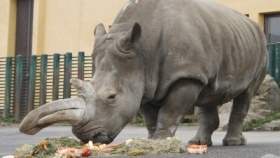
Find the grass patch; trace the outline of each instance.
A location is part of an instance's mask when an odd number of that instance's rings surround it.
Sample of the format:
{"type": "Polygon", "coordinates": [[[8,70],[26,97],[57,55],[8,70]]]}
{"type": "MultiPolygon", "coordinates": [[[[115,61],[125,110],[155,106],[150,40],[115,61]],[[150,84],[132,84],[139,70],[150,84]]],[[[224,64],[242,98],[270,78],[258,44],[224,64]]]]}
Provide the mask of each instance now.
{"type": "Polygon", "coordinates": [[[17,122],[13,119],[15,118],[10,117],[6,119],[6,118],[0,116],[0,126],[9,126],[17,124],[17,122]]]}
{"type": "Polygon", "coordinates": [[[280,119],[280,112],[276,112],[278,113],[275,113],[264,118],[259,120],[253,120],[250,122],[246,123],[243,127],[243,131],[259,130],[264,130],[264,124],[271,122],[271,121],[280,119]]]}
{"type": "Polygon", "coordinates": [[[145,126],[145,123],[143,118],[139,113],[131,123],[132,125],[137,126],[141,126],[141,127],[145,126]]]}

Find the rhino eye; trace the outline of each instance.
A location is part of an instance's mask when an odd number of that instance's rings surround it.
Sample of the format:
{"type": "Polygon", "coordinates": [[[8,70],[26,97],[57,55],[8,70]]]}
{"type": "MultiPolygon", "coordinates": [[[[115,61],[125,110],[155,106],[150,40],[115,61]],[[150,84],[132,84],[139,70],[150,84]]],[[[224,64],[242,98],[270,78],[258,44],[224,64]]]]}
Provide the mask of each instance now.
{"type": "Polygon", "coordinates": [[[113,104],[115,101],[116,95],[118,94],[111,94],[107,97],[107,101],[109,104],[113,104]]]}
{"type": "Polygon", "coordinates": [[[114,88],[109,88],[105,90],[100,92],[99,96],[102,100],[106,102],[112,106],[114,106],[113,104],[115,103],[118,93],[114,88]]]}
{"type": "Polygon", "coordinates": [[[112,101],[116,98],[116,94],[110,94],[107,98],[108,101],[112,101]]]}

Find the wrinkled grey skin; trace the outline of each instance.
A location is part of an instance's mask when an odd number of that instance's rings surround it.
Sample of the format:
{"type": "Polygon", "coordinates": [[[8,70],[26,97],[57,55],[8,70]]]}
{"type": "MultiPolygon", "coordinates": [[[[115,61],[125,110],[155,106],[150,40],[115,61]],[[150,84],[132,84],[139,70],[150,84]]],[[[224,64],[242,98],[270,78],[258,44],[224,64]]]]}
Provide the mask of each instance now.
{"type": "Polygon", "coordinates": [[[195,137],[189,141],[189,144],[201,144],[212,145],[211,136],[213,132],[219,125],[217,106],[227,102],[233,99],[233,106],[229,121],[228,130],[223,142],[224,145],[244,145],[246,141],[241,131],[243,121],[247,113],[251,100],[265,77],[267,66],[267,55],[265,38],[259,26],[241,14],[208,0],[131,0],[120,11],[108,33],[107,34],[102,24],[98,25],[95,30],[96,39],[93,53],[94,67],[94,75],[90,83],[72,78],[71,82],[78,91],[78,98],[53,102],[49,104],[58,104],[68,101],[69,107],[65,106],[61,109],[50,110],[50,105],[45,105],[30,113],[22,122],[20,130],[28,134],[34,134],[44,127],[61,120],[67,120],[73,127],[73,133],[84,142],[91,140],[95,142],[110,143],[139,110],[144,118],[149,134],[149,138],[156,139],[169,137],[174,135],[180,121],[186,111],[194,106],[198,106],[199,128],[195,137]],[[67,113],[73,113],[75,117],[67,117],[67,113]],[[55,120],[48,116],[54,114],[55,120]]]}

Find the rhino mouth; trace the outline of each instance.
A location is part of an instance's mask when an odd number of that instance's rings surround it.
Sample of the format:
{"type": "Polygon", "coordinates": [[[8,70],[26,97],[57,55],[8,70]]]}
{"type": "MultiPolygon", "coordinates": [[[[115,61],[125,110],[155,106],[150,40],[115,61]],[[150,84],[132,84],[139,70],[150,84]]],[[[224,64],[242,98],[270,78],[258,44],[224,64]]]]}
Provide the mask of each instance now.
{"type": "Polygon", "coordinates": [[[109,135],[109,133],[105,131],[99,131],[98,133],[92,136],[90,140],[94,142],[98,142],[107,144],[111,143],[114,139],[115,137],[109,135]]]}
{"type": "Polygon", "coordinates": [[[96,128],[98,129],[93,129],[87,132],[80,133],[78,132],[73,131],[73,132],[82,142],[86,143],[90,141],[92,141],[94,143],[103,143],[108,144],[112,142],[117,135],[118,134],[110,134],[110,132],[107,132],[109,131],[103,128],[96,128]]]}

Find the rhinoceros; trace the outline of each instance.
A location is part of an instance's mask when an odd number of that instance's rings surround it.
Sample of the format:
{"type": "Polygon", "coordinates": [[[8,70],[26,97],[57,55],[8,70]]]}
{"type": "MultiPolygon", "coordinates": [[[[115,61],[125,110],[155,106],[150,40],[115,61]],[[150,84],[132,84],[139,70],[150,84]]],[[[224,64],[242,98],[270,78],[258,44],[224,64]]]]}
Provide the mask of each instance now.
{"type": "Polygon", "coordinates": [[[148,131],[148,138],[159,139],[174,136],[180,121],[188,109],[197,106],[198,112],[199,128],[194,138],[190,140],[188,144],[195,144],[212,145],[211,135],[219,125],[219,118],[217,110],[217,106],[232,100],[233,104],[226,135],[223,141],[223,145],[243,145],[247,143],[242,133],[242,125],[252,99],[263,80],[266,74],[268,62],[268,54],[266,48],[266,38],[258,25],[240,13],[209,0],[130,0],[122,7],[107,34],[103,24],[97,25],[95,29],[95,41],[93,53],[93,65],[94,73],[92,79],[88,82],[73,78],[70,82],[77,90],[79,97],[75,98],[53,101],[35,109],[26,116],[20,126],[20,131],[27,134],[36,134],[39,130],[59,121],[68,121],[72,126],[72,131],[82,142],[94,141],[92,142],[110,143],[130,121],[139,110],[143,117],[148,131]]]}

